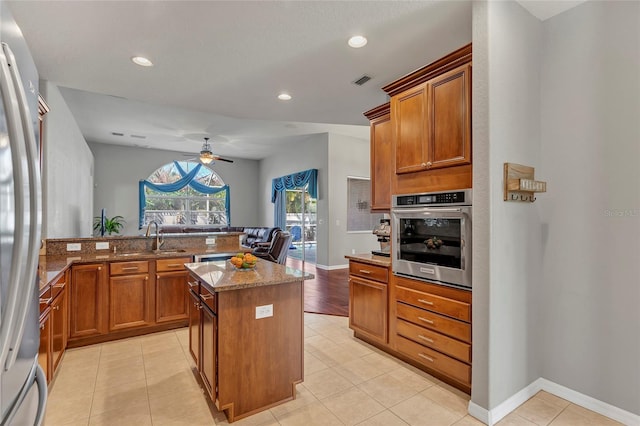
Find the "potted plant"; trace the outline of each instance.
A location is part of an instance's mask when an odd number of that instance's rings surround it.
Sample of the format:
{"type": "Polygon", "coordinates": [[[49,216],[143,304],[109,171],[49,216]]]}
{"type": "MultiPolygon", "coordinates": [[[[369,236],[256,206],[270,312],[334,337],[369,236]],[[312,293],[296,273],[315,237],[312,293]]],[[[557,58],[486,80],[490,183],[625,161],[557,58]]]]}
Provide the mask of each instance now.
{"type": "MultiPolygon", "coordinates": [[[[121,229],[126,222],[122,216],[117,215],[111,218],[104,217],[104,234],[109,235],[115,234],[119,234],[121,229]]],[[[102,218],[99,216],[94,217],[93,229],[97,234],[101,234],[102,224],[102,218]]]]}

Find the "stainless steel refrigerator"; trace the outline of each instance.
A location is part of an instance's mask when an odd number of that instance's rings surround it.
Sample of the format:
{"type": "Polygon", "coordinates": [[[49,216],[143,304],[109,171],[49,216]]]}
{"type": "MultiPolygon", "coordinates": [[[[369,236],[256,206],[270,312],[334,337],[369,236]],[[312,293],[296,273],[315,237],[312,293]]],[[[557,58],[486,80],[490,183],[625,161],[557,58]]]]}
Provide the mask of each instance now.
{"type": "MultiPolygon", "coordinates": [[[[37,98],[37,73],[30,57],[28,61],[17,59],[6,40],[12,37],[3,37],[0,54],[0,290],[0,425],[41,425],[44,415],[47,393],[46,379],[37,361],[39,346],[39,316],[37,263],[40,243],[41,211],[41,198],[38,149],[37,142],[37,98]],[[25,70],[22,77],[19,68],[24,65],[25,70]]],[[[16,42],[16,52],[24,53],[24,46],[16,42]]],[[[3,36],[7,27],[3,10],[2,24],[3,36]]]]}

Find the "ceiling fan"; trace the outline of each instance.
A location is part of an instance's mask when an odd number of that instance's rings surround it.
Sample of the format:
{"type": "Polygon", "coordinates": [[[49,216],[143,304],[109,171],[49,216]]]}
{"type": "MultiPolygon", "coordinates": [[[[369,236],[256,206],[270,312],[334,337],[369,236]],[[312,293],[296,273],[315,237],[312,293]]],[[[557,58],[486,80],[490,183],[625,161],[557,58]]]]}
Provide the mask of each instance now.
{"type": "Polygon", "coordinates": [[[192,159],[198,159],[201,163],[205,164],[209,164],[215,161],[222,161],[231,163],[235,162],[233,160],[227,159],[214,154],[211,149],[211,145],[209,143],[209,137],[204,137],[204,143],[199,154],[199,157],[192,159]]]}

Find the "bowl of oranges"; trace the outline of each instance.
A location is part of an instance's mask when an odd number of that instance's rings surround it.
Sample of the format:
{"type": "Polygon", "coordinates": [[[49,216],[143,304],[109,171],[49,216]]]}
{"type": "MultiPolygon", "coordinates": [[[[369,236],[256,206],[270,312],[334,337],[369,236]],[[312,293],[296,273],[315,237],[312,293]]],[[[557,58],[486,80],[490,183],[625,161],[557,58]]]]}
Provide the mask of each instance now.
{"type": "Polygon", "coordinates": [[[257,257],[250,253],[239,253],[229,259],[231,264],[236,270],[241,271],[247,271],[255,269],[256,264],[258,259],[257,257]]]}

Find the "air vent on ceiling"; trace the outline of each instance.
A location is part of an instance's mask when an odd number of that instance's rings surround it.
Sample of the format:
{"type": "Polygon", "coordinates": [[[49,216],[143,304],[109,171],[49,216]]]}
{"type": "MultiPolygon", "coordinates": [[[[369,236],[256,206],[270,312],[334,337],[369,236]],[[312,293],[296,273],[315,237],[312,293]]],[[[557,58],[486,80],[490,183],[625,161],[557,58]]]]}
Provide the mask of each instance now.
{"type": "Polygon", "coordinates": [[[115,136],[124,136],[124,134],[119,132],[112,132],[111,134],[115,136]]]}
{"type": "Polygon", "coordinates": [[[130,137],[135,138],[142,139],[146,139],[146,136],[142,135],[131,134],[130,137]]]}
{"type": "Polygon", "coordinates": [[[371,80],[371,77],[366,75],[363,75],[363,76],[353,82],[355,84],[361,86],[370,80],[371,80]]]}

